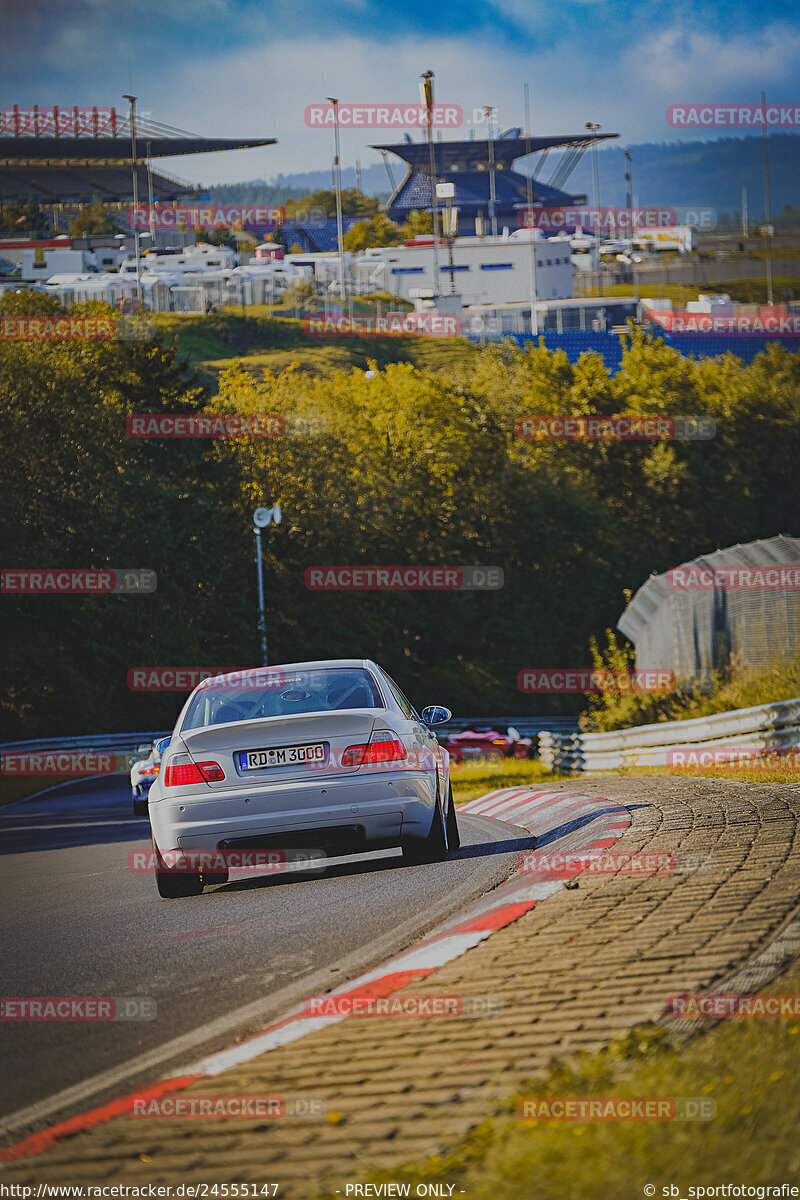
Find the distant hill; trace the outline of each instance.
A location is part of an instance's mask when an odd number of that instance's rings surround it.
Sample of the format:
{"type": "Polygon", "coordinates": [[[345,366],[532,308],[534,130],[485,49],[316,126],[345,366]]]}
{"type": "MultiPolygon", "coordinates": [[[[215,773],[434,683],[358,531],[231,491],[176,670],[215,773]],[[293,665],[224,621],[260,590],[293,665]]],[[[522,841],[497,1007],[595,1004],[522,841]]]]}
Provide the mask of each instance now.
{"type": "MultiPolygon", "coordinates": [[[[683,206],[715,208],[720,218],[726,215],[738,222],[743,185],[746,189],[750,224],[763,219],[762,153],[760,136],[707,141],[635,144],[627,147],[632,154],[633,199],[640,206],[672,207],[683,206]]],[[[214,203],[278,203],[289,198],[300,198],[322,188],[331,188],[332,182],[329,170],[279,175],[269,181],[261,180],[208,187],[207,192],[214,203]]],[[[800,134],[770,134],[769,143],[772,215],[777,218],[787,205],[800,209],[800,134]]],[[[598,151],[601,204],[625,205],[625,145],[618,142],[598,151]]],[[[362,167],[362,191],[386,201],[392,191],[385,165],[378,163],[362,167]]],[[[587,151],[569,178],[564,190],[592,195],[591,156],[587,151]]],[[[355,169],[342,168],[342,187],[355,187],[355,169]]],[[[540,173],[546,183],[559,158],[554,154],[540,173]]],[[[397,183],[405,176],[405,163],[390,163],[397,183]]],[[[524,169],[524,161],[518,161],[518,169],[524,169]]]]}
{"type": "MultiPolygon", "coordinates": [[[[751,223],[762,219],[764,208],[762,173],[762,145],[760,137],[718,139],[710,142],[648,143],[626,147],[631,151],[633,195],[640,206],[686,206],[715,208],[720,216],[740,212],[742,187],[746,187],[748,212],[751,223]]],[[[771,187],[771,208],[773,216],[780,214],[786,206],[800,206],[800,134],[771,134],[768,141],[771,187]]],[[[625,145],[618,142],[598,152],[601,203],[622,206],[625,202],[625,145]]],[[[591,157],[587,152],[570,177],[568,188],[592,196],[591,157]]]]}
{"type": "MultiPolygon", "coordinates": [[[[268,181],[261,179],[239,183],[209,186],[203,189],[213,203],[228,204],[278,204],[288,199],[299,199],[319,190],[333,188],[331,171],[314,171],[287,175],[279,175],[268,181]]],[[[392,192],[386,169],[380,164],[362,168],[362,189],[365,194],[387,200],[392,192]]],[[[342,168],[342,188],[355,188],[356,177],[354,168],[342,168]]],[[[399,162],[394,174],[399,185],[405,174],[404,164],[399,162]]]]}

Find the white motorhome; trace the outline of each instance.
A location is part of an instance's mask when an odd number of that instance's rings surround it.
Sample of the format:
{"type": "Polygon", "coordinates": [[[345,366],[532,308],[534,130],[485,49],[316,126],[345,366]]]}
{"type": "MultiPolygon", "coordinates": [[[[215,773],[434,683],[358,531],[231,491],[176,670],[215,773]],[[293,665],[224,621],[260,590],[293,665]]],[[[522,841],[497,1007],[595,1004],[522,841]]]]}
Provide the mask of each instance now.
{"type": "MultiPolygon", "coordinates": [[[[232,271],[237,263],[232,248],[216,246],[206,243],[200,243],[178,255],[148,253],[140,258],[142,272],[171,275],[189,273],[206,275],[210,272],[225,272],[232,271]]],[[[120,275],[136,276],[136,257],[132,256],[124,260],[119,269],[120,275]]]]}
{"type": "Polygon", "coordinates": [[[657,252],[670,251],[677,251],[681,253],[690,253],[696,249],[696,230],[690,225],[679,226],[670,226],[647,228],[640,228],[631,239],[632,248],[657,252]]]}
{"type": "Polygon", "coordinates": [[[68,247],[62,249],[39,247],[32,249],[23,249],[21,256],[21,267],[20,278],[24,281],[43,283],[56,274],[76,274],[99,273],[99,267],[94,251],[74,250],[68,247]]]}

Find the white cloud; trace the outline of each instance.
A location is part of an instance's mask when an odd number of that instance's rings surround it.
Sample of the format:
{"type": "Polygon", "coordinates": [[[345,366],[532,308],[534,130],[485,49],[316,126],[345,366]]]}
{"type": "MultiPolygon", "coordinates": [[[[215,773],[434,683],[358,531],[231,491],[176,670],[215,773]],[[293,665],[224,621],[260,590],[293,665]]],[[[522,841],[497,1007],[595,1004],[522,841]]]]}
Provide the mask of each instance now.
{"type": "MultiPolygon", "coordinates": [[[[761,86],[775,102],[792,102],[800,52],[800,32],[776,23],[747,38],[688,28],[676,16],[669,28],[654,18],[652,32],[634,34],[622,47],[592,38],[560,40],[537,53],[471,36],[406,37],[297,35],[264,39],[254,31],[246,50],[210,52],[202,56],[171,43],[167,70],[163,54],[134,58],[134,82],[141,110],[150,110],[156,120],[206,135],[277,137],[280,145],[231,154],[162,160],[165,172],[208,183],[330,168],[333,149],[332,132],[308,129],[304,123],[304,108],[332,94],[351,102],[417,102],[419,73],[430,67],[436,72],[437,100],[462,105],[467,123],[483,104],[495,105],[499,128],[523,124],[523,83],[530,81],[533,134],[580,133],[589,119],[620,135],[623,142],[672,140],[681,134],[666,125],[666,109],[671,103],[757,100],[761,86]]],[[[92,95],[68,97],[74,103],[113,103],[128,84],[124,53],[113,69],[103,60],[91,82],[92,95]]],[[[342,164],[380,162],[368,143],[402,141],[402,132],[378,129],[342,132],[342,164]]],[[[199,0],[206,13],[225,8],[231,0],[199,0]]],[[[19,102],[63,103],[67,97],[41,95],[19,102]]],[[[521,10],[525,0],[503,0],[504,6],[521,10]]],[[[82,74],[79,90],[86,94],[87,80],[82,74]]],[[[475,136],[483,136],[487,126],[480,124],[475,136]]],[[[465,137],[472,126],[467,124],[458,132],[465,137]]],[[[90,0],[100,9],[105,0],[90,0]]]]}

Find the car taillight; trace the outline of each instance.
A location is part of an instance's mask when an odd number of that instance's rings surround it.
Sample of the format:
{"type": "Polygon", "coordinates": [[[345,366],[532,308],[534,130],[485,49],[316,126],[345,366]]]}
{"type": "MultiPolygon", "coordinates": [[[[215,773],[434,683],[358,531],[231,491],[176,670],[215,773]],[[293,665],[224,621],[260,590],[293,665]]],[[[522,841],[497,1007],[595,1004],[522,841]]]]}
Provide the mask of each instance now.
{"type": "Polygon", "coordinates": [[[500,746],[504,746],[506,743],[504,738],[500,738],[498,739],[492,739],[492,744],[500,746]]]}
{"type": "Polygon", "coordinates": [[[221,766],[215,761],[205,761],[198,764],[200,770],[202,774],[207,782],[215,782],[225,780],[225,773],[221,766]]]}
{"type": "Polygon", "coordinates": [[[143,776],[155,775],[159,773],[160,767],[158,765],[154,766],[146,767],[141,769],[140,774],[143,776]]]}
{"type": "Polygon", "coordinates": [[[372,735],[369,743],[350,746],[344,752],[342,756],[342,766],[357,766],[403,760],[407,757],[404,745],[391,731],[384,731],[372,735]]]}
{"type": "Polygon", "coordinates": [[[197,783],[222,781],[225,777],[224,772],[218,763],[211,761],[195,763],[187,755],[175,756],[166,768],[164,773],[163,782],[165,787],[176,786],[184,786],[197,783]]]}

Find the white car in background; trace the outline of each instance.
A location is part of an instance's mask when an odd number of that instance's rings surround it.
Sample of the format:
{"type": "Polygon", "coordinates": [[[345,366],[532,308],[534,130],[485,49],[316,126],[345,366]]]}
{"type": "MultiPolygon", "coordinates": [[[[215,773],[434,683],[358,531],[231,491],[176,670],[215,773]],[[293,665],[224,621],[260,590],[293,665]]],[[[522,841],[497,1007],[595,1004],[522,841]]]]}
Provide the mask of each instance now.
{"type": "Polygon", "coordinates": [[[171,737],[165,737],[155,743],[145,758],[139,760],[132,765],[130,773],[130,780],[134,815],[141,816],[146,816],[148,811],[148,795],[154,781],[159,773],[162,753],[169,743],[171,737]]]}
{"type": "Polygon", "coordinates": [[[232,860],[236,852],[312,848],[335,856],[400,846],[406,863],[441,861],[460,843],[449,775],[449,757],[430,727],[450,719],[450,711],[435,705],[418,714],[391,678],[371,660],[340,659],[289,664],[231,673],[202,681],[184,704],[148,799],[158,891],[168,898],[199,894],[205,885],[227,882],[226,850],[232,860]]]}

